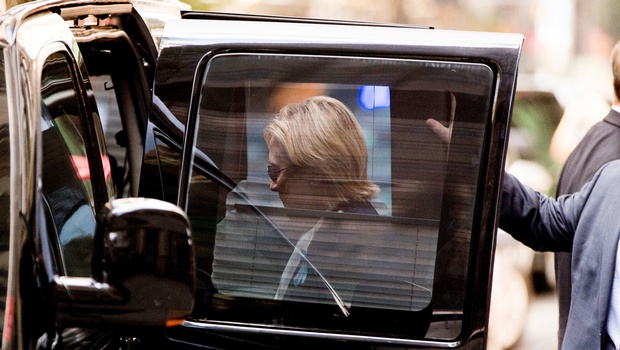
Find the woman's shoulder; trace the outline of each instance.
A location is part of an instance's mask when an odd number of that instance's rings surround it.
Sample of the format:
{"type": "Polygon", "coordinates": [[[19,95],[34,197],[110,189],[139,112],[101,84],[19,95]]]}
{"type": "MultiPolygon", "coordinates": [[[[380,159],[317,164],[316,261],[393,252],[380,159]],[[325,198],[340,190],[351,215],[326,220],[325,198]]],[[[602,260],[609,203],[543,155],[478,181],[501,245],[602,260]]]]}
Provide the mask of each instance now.
{"type": "Polygon", "coordinates": [[[341,211],[346,213],[350,213],[370,215],[378,215],[378,213],[374,206],[368,201],[362,202],[355,202],[343,203],[337,206],[333,211],[341,211]]]}

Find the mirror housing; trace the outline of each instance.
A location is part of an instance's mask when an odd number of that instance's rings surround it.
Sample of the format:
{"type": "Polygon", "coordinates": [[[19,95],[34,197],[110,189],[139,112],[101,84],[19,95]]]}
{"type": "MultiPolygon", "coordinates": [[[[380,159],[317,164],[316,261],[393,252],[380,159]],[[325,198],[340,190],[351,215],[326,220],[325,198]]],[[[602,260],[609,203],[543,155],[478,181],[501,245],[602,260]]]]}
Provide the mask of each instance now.
{"type": "Polygon", "coordinates": [[[91,278],[55,276],[55,293],[58,303],[58,319],[63,326],[109,325],[114,326],[170,326],[180,324],[190,313],[194,304],[194,288],[195,284],[194,255],[189,220],[183,211],[173,204],[155,199],[137,198],[112,199],[103,209],[98,218],[94,247],[91,278]]]}

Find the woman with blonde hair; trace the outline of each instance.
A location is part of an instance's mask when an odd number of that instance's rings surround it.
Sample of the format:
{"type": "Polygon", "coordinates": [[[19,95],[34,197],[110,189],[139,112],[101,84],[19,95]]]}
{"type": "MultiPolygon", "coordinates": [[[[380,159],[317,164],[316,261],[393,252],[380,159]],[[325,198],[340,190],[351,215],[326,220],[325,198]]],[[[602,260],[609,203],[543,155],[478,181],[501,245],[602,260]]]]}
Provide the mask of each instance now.
{"type": "MultiPolygon", "coordinates": [[[[369,200],[379,192],[378,186],[368,180],[367,173],[368,154],[361,127],[352,112],[341,102],[331,97],[316,96],[284,106],[266,128],[264,134],[269,151],[268,173],[271,179],[270,189],[277,192],[286,208],[378,215],[369,200]]],[[[337,283],[334,287],[327,281],[337,282],[341,279],[331,275],[335,261],[354,261],[359,253],[361,236],[355,233],[363,232],[363,228],[354,225],[331,222],[327,223],[322,216],[318,221],[306,221],[306,230],[298,239],[290,238],[297,243],[284,269],[274,299],[303,297],[324,290],[325,285],[344,313],[349,314],[338,292],[344,292],[349,300],[355,283],[337,283]],[[316,268],[309,270],[308,264],[311,260],[316,268]],[[318,271],[324,271],[328,276],[319,275],[318,271]],[[327,258],[326,252],[330,252],[331,258],[327,258]]],[[[296,224],[298,228],[304,224],[296,224]]]]}
{"type": "Polygon", "coordinates": [[[271,179],[270,190],[278,192],[285,207],[376,214],[376,211],[368,201],[380,191],[375,184],[368,180],[367,173],[368,154],[361,127],[352,112],[341,102],[333,98],[324,96],[317,96],[284,106],[265,129],[264,136],[269,149],[269,161],[268,172],[271,179]]]}
{"type": "Polygon", "coordinates": [[[362,214],[367,217],[379,215],[370,200],[380,189],[367,178],[368,154],[361,127],[352,112],[340,101],[326,96],[315,96],[284,106],[263,131],[269,154],[268,174],[271,179],[270,190],[277,192],[286,210],[284,215],[280,212],[261,216],[267,220],[256,220],[255,215],[232,210],[218,226],[213,266],[212,281],[220,293],[245,296],[249,293],[277,300],[299,301],[331,304],[335,301],[344,314],[348,315],[347,303],[352,301],[358,285],[365,277],[356,272],[343,269],[342,261],[360,267],[366,262],[365,250],[371,245],[366,243],[370,230],[366,221],[360,225],[361,215],[352,216],[344,213],[362,214]],[[234,255],[235,263],[229,265],[229,258],[234,255]]]}

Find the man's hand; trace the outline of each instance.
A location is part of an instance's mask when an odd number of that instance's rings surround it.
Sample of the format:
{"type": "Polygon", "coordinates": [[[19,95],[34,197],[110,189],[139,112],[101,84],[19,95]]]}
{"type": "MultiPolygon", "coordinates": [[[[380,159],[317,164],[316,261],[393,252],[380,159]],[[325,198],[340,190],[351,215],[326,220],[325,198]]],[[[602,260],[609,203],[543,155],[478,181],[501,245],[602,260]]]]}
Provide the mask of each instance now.
{"type": "Polygon", "coordinates": [[[451,134],[450,136],[450,129],[444,126],[439,122],[434,119],[430,118],[426,120],[426,124],[440,139],[440,140],[446,144],[450,143],[451,134]]]}

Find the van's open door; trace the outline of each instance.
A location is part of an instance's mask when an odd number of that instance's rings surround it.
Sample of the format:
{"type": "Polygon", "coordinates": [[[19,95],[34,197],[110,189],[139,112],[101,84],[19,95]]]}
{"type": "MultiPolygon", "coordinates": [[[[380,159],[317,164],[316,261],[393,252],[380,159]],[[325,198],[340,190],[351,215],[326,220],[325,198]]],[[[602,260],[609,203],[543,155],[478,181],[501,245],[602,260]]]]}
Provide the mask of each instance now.
{"type": "Polygon", "coordinates": [[[485,348],[498,203],[522,39],[522,35],[448,31],[392,25],[187,12],[183,19],[168,22],[163,32],[154,89],[155,101],[160,102],[150,121],[142,185],[143,194],[151,190],[184,208],[192,222],[199,284],[193,318],[168,333],[169,337],[200,346],[239,346],[249,341],[255,346],[358,346],[440,348],[485,348]],[[283,105],[313,95],[326,95],[342,101],[355,115],[362,128],[368,151],[368,176],[382,191],[370,201],[379,215],[314,212],[286,208],[269,188],[267,149],[263,136],[264,127],[283,105]],[[316,234],[307,254],[309,270],[305,284],[279,298],[276,293],[284,268],[297,242],[295,218],[322,219],[322,234],[316,234]],[[441,140],[425,124],[430,117],[440,122],[449,130],[449,141],[441,140]]]}

